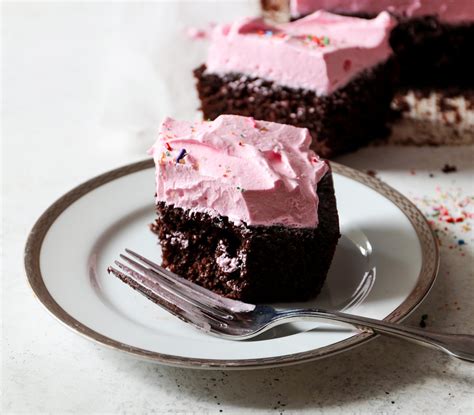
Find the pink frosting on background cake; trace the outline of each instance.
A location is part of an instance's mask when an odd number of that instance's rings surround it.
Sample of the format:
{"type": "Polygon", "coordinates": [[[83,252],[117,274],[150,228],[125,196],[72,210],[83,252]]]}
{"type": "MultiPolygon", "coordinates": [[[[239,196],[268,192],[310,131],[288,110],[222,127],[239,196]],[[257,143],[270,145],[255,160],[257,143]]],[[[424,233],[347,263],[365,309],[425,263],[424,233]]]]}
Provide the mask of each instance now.
{"type": "Polygon", "coordinates": [[[322,11],[318,11],[298,21],[276,26],[269,26],[260,19],[246,19],[230,24],[217,26],[212,33],[210,46],[206,63],[207,72],[222,75],[226,73],[240,73],[276,82],[283,86],[313,90],[319,95],[326,95],[345,85],[362,71],[386,60],[393,53],[388,43],[389,33],[395,22],[385,11],[373,19],[364,19],[342,16],[322,11]]]}
{"type": "Polygon", "coordinates": [[[296,227],[315,227],[318,223],[318,207],[317,184],[328,170],[328,165],[309,149],[311,138],[308,130],[287,125],[261,121],[256,121],[252,118],[232,115],[221,115],[215,121],[197,122],[176,121],[170,118],[165,119],[161,126],[158,139],[150,151],[154,158],[156,166],[156,200],[184,209],[227,217],[234,223],[244,222],[250,225],[282,225],[296,227]]]}
{"type": "Polygon", "coordinates": [[[441,21],[448,23],[453,23],[470,22],[474,21],[474,0],[290,0],[290,14],[295,17],[309,14],[317,10],[328,10],[345,13],[360,13],[377,14],[385,10],[390,12],[398,16],[415,17],[426,16],[435,16],[441,21]]]}

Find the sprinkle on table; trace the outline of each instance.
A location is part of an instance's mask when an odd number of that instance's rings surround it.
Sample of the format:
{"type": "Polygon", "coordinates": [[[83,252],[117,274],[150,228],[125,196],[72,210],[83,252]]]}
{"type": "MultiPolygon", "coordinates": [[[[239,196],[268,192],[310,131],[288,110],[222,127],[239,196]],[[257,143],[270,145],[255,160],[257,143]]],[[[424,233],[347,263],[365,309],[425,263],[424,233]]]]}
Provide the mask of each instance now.
{"type": "Polygon", "coordinates": [[[426,216],[429,224],[433,230],[437,238],[440,245],[458,253],[464,258],[466,255],[465,250],[467,245],[474,243],[474,238],[472,233],[474,214],[474,197],[470,196],[465,196],[462,189],[456,188],[443,189],[439,186],[436,186],[436,190],[433,196],[418,196],[412,197],[413,200],[426,216]]]}

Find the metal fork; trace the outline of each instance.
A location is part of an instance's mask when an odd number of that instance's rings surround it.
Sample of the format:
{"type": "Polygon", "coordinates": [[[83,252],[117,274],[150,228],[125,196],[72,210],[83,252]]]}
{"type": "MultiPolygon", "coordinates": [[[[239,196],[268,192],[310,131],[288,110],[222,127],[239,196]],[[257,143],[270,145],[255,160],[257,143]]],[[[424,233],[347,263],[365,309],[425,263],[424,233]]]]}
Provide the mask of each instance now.
{"type": "Polygon", "coordinates": [[[108,271],[161,307],[185,322],[212,335],[233,340],[243,340],[252,338],[280,324],[299,321],[330,320],[349,324],[360,330],[399,337],[415,343],[441,350],[451,356],[474,363],[474,336],[465,334],[453,334],[434,332],[340,312],[323,310],[318,308],[277,310],[269,305],[254,305],[222,297],[175,274],[133,251],[126,249],[127,255],[120,254],[121,261],[114,261],[117,268],[109,267],[108,271]]]}

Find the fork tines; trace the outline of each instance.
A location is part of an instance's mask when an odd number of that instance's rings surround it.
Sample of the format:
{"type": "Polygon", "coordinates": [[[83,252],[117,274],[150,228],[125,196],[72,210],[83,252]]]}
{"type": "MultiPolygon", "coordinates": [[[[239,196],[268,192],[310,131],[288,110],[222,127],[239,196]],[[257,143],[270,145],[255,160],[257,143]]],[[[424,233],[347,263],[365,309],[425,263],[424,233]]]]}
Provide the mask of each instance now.
{"type": "Polygon", "coordinates": [[[112,266],[108,268],[108,271],[161,307],[184,321],[192,324],[206,331],[213,331],[213,327],[220,328],[226,327],[228,321],[235,319],[235,313],[243,313],[254,310],[255,306],[222,297],[167,270],[154,262],[126,248],[127,255],[120,254],[120,260],[114,262],[118,269],[112,266]]]}

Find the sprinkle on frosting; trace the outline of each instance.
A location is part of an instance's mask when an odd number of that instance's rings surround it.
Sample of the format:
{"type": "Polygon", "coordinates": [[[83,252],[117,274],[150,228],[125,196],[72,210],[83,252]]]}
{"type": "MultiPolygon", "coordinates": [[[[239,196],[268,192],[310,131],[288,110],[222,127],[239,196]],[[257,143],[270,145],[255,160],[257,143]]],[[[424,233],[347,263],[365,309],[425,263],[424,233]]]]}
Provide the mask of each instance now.
{"type": "Polygon", "coordinates": [[[150,151],[156,162],[156,189],[157,201],[163,201],[173,206],[198,212],[204,212],[214,216],[225,216],[235,223],[244,222],[249,225],[282,225],[296,227],[315,227],[318,223],[318,210],[317,184],[328,170],[328,165],[309,149],[311,138],[307,129],[263,121],[257,121],[252,118],[230,115],[223,115],[210,122],[182,122],[167,118],[162,123],[157,141],[150,151]],[[242,141],[241,135],[245,136],[245,142],[242,141]]]}
{"type": "Polygon", "coordinates": [[[179,163],[184,164],[184,158],[187,154],[186,149],[182,148],[180,152],[176,159],[176,163],[179,163]]]}
{"type": "Polygon", "coordinates": [[[329,37],[325,36],[318,36],[310,34],[301,34],[293,35],[290,33],[286,33],[282,31],[276,30],[267,30],[265,31],[261,30],[257,30],[253,33],[260,35],[258,36],[273,37],[276,39],[287,40],[291,39],[293,40],[300,41],[303,46],[312,47],[317,47],[315,46],[323,47],[329,45],[330,43],[329,37]]]}

